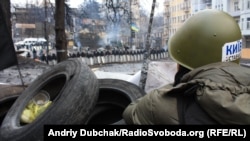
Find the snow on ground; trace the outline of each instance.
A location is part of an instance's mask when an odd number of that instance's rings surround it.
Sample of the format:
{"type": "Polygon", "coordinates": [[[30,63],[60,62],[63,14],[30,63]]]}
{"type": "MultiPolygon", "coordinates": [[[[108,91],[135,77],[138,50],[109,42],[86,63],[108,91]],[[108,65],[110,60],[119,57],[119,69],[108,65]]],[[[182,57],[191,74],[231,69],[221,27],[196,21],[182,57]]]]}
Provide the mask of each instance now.
{"type": "MultiPolygon", "coordinates": [[[[140,71],[142,66],[142,62],[136,62],[132,63],[118,63],[106,64],[102,65],[90,66],[90,67],[97,77],[99,79],[108,78],[117,79],[121,79],[139,85],[140,75],[140,71]]],[[[147,78],[145,90],[146,92],[159,87],[166,84],[172,83],[174,80],[174,76],[176,72],[177,66],[176,68],[176,63],[169,59],[162,60],[156,61],[151,61],[149,65],[148,75],[147,78]]],[[[22,76],[24,84],[27,85],[37,78],[37,76],[41,75],[44,71],[53,66],[42,63],[37,62],[31,59],[26,58],[22,57],[19,60],[19,64],[20,72],[22,76]]],[[[19,72],[16,65],[11,67],[4,70],[0,71],[0,84],[17,85],[21,85],[22,83],[19,72]]],[[[245,66],[250,67],[249,59],[241,62],[245,66]]]]}
{"type": "MultiPolygon", "coordinates": [[[[159,61],[151,61],[149,65],[148,70],[147,80],[145,86],[145,91],[147,92],[151,90],[162,86],[170,83],[174,82],[174,76],[177,70],[177,65],[175,62],[168,60],[161,60],[159,61]]],[[[140,63],[129,63],[115,64],[111,64],[104,66],[92,69],[95,73],[97,77],[97,78],[101,79],[102,78],[106,78],[121,79],[132,83],[139,86],[141,72],[140,72],[142,65],[141,61],[140,63]]]]}
{"type": "MultiPolygon", "coordinates": [[[[23,57],[19,57],[19,64],[20,72],[22,76],[22,80],[21,81],[19,72],[17,66],[13,66],[4,70],[0,71],[0,84],[11,85],[22,85],[22,82],[23,81],[25,85],[29,85],[33,81],[40,75],[49,68],[53,67],[53,66],[38,62],[37,62],[32,59],[27,58],[23,57]]],[[[142,66],[142,62],[136,62],[132,63],[116,63],[90,66],[91,70],[94,72],[98,79],[108,78],[124,80],[135,84],[139,86],[140,75],[140,71],[142,66]]],[[[146,86],[145,90],[147,91],[173,81],[173,77],[176,70],[176,65],[173,61],[165,60],[156,61],[152,61],[149,65],[148,76],[148,80],[155,83],[150,83],[146,82],[146,86]]]]}
{"type": "Polygon", "coordinates": [[[21,79],[20,78],[20,73],[21,73],[23,80],[24,84],[26,85],[32,82],[37,76],[41,74],[46,70],[51,67],[46,64],[37,62],[32,59],[28,59],[24,57],[20,56],[18,58],[18,63],[19,65],[17,66],[13,66],[0,71],[0,84],[6,84],[21,85],[22,83],[21,79]],[[18,71],[18,67],[19,67],[19,70],[21,71],[18,71]]]}
{"type": "Polygon", "coordinates": [[[94,71],[112,72],[117,72],[125,74],[133,75],[134,74],[140,70],[142,66],[142,62],[138,62],[134,63],[116,63],[103,65],[97,66],[92,69],[94,71]]]}

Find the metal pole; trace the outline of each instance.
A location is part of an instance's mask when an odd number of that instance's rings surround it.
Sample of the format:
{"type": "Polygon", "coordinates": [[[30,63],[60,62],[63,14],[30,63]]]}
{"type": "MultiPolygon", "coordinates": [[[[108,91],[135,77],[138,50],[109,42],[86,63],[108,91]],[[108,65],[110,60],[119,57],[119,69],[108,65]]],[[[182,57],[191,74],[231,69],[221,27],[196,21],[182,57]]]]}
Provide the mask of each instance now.
{"type": "Polygon", "coordinates": [[[130,32],[130,49],[132,49],[132,44],[133,40],[132,33],[133,35],[132,31],[133,32],[131,27],[132,23],[132,0],[130,0],[130,26],[129,24],[130,32]]]}
{"type": "Polygon", "coordinates": [[[151,50],[150,49],[150,41],[149,41],[150,39],[151,29],[153,21],[154,13],[155,6],[156,0],[153,0],[152,4],[152,8],[151,11],[149,24],[148,28],[148,32],[146,42],[146,46],[144,54],[143,62],[141,72],[141,76],[139,86],[144,90],[145,90],[145,86],[147,78],[148,69],[148,65],[150,61],[149,59],[151,50]]]}
{"type": "Polygon", "coordinates": [[[44,37],[45,35],[46,45],[46,54],[47,54],[46,58],[46,62],[48,65],[48,57],[49,53],[48,42],[47,29],[47,0],[44,0],[45,11],[45,15],[44,28],[44,35],[45,33],[44,37]]]}

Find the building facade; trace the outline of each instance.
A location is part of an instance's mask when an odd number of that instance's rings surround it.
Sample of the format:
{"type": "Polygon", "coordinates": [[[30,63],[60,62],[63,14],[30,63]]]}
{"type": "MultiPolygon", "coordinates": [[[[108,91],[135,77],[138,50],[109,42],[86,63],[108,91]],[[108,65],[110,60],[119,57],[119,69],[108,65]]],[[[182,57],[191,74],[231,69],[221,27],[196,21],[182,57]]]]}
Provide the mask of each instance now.
{"type": "Polygon", "coordinates": [[[165,5],[164,20],[164,38],[166,42],[167,43],[169,39],[176,31],[185,21],[186,20],[193,15],[198,12],[205,9],[216,9],[221,10],[226,12],[235,18],[236,21],[239,25],[242,31],[243,47],[250,48],[250,0],[165,0],[164,5],[165,5]]]}

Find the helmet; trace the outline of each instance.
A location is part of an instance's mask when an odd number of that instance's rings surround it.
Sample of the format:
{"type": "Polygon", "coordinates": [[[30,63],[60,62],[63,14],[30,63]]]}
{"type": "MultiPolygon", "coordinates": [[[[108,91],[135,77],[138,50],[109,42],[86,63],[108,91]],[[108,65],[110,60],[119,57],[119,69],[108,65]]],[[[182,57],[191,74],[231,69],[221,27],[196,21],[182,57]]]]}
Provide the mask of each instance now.
{"type": "Polygon", "coordinates": [[[239,63],[241,53],[242,43],[242,38],[241,31],[238,24],[236,22],[230,15],[222,11],[211,9],[207,9],[202,11],[201,11],[191,17],[184,23],[170,39],[168,43],[169,49],[169,53],[174,61],[187,68],[191,70],[198,67],[211,63],[218,62],[227,62],[231,61],[234,62],[239,63]]]}

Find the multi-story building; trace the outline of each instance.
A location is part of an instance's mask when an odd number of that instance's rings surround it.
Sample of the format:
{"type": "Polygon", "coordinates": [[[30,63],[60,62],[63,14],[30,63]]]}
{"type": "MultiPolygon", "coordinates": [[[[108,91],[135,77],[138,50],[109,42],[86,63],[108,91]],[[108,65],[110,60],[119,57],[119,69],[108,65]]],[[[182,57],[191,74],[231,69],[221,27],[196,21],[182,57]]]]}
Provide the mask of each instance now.
{"type": "Polygon", "coordinates": [[[194,14],[199,11],[206,9],[211,9],[212,7],[212,0],[191,0],[191,7],[190,5],[191,9],[191,14],[194,14]]]}
{"type": "Polygon", "coordinates": [[[54,21],[52,9],[49,6],[51,5],[48,5],[47,12],[48,14],[46,19],[45,16],[45,12],[44,3],[41,3],[37,4],[27,4],[24,6],[16,7],[12,9],[12,26],[13,31],[12,35],[14,40],[14,42],[22,40],[25,38],[29,38],[32,37],[37,38],[44,37],[45,35],[45,18],[46,20],[46,31],[48,36],[50,37],[52,36],[49,36],[54,34],[54,21]]]}
{"type": "Polygon", "coordinates": [[[186,20],[191,16],[199,11],[206,9],[216,9],[224,11],[228,13],[235,18],[235,20],[239,25],[241,29],[242,32],[243,46],[244,47],[250,48],[250,0],[165,0],[164,6],[165,4],[164,23],[164,38],[166,42],[167,43],[169,39],[183,23],[186,20]]]}
{"type": "Polygon", "coordinates": [[[228,13],[235,18],[236,21],[239,25],[241,29],[243,42],[243,47],[250,48],[250,11],[250,0],[222,0],[218,1],[216,0],[212,0],[212,8],[222,10],[228,13]]]}
{"type": "Polygon", "coordinates": [[[166,41],[166,45],[169,39],[183,23],[183,22],[191,16],[191,1],[189,0],[165,0],[164,6],[165,4],[164,21],[164,35],[163,39],[166,41]]]}

